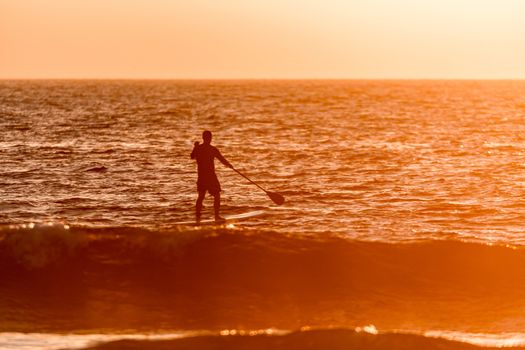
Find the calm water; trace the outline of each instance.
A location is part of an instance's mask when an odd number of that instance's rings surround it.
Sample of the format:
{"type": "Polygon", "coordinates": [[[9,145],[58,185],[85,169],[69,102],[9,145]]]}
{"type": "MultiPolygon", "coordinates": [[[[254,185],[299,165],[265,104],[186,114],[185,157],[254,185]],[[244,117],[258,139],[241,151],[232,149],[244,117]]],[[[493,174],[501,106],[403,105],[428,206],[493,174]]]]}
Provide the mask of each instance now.
{"type": "MultiPolygon", "coordinates": [[[[520,338],[525,325],[525,261],[523,221],[525,214],[525,81],[0,81],[0,331],[26,336],[32,332],[105,334],[157,332],[274,329],[293,331],[305,326],[354,328],[372,324],[381,332],[407,331],[422,334],[464,334],[451,339],[472,338],[474,333],[506,340],[520,338]],[[196,189],[196,166],[188,155],[205,128],[214,131],[214,143],[232,164],[268,189],[286,196],[286,204],[276,208],[262,191],[219,163],[215,164],[223,189],[223,215],[263,209],[266,215],[225,227],[199,229],[176,224],[193,218],[196,189]]],[[[0,345],[17,347],[13,335],[1,334],[0,345]]],[[[212,217],[212,200],[206,200],[204,216],[212,217]]]]}

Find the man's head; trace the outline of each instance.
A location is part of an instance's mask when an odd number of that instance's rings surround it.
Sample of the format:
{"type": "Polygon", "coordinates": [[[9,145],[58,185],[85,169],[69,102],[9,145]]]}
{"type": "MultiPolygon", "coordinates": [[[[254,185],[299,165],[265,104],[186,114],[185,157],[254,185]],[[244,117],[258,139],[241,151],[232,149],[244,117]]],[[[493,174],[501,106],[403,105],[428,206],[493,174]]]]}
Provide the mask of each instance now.
{"type": "Polygon", "coordinates": [[[205,144],[210,144],[212,139],[212,133],[209,131],[207,130],[203,132],[202,137],[205,144]]]}

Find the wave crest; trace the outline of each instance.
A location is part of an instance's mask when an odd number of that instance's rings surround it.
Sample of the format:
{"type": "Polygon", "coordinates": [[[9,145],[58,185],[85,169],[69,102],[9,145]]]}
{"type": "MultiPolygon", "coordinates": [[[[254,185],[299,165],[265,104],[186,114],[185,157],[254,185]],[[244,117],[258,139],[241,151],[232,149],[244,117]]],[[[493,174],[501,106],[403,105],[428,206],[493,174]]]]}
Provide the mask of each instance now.
{"type": "Polygon", "coordinates": [[[1,240],[0,244],[3,254],[13,258],[19,264],[29,269],[38,269],[59,264],[74,256],[76,250],[88,243],[85,236],[73,234],[70,230],[68,225],[60,224],[28,224],[26,225],[15,225],[5,228],[0,231],[0,236],[1,240]]]}

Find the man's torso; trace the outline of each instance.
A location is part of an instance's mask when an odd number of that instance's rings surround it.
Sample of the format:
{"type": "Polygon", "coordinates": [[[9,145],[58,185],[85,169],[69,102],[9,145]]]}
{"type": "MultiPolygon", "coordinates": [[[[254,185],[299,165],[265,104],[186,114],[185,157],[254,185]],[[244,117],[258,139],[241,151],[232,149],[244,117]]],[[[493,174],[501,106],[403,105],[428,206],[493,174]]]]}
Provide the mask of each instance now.
{"type": "Polygon", "coordinates": [[[206,177],[210,176],[215,175],[215,171],[214,160],[218,152],[217,148],[211,145],[202,144],[197,147],[196,152],[196,159],[198,167],[198,171],[199,177],[203,176],[206,177]]]}

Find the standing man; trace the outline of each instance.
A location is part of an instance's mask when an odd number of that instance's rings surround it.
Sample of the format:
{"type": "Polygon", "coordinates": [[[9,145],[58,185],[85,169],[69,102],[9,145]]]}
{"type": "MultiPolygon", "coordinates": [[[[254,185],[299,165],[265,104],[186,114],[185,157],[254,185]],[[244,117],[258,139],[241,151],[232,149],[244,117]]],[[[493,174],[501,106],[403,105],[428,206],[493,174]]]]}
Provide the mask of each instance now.
{"type": "Polygon", "coordinates": [[[191,155],[191,159],[196,159],[198,168],[198,178],[197,183],[198,197],[196,203],[196,222],[200,223],[202,205],[206,192],[209,192],[214,198],[214,205],[215,221],[221,221],[225,220],[220,215],[220,197],[221,187],[215,172],[214,159],[217,158],[226,166],[233,169],[233,166],[223,157],[218,149],[211,145],[212,133],[206,130],[202,133],[203,145],[196,141],[191,155]]]}

